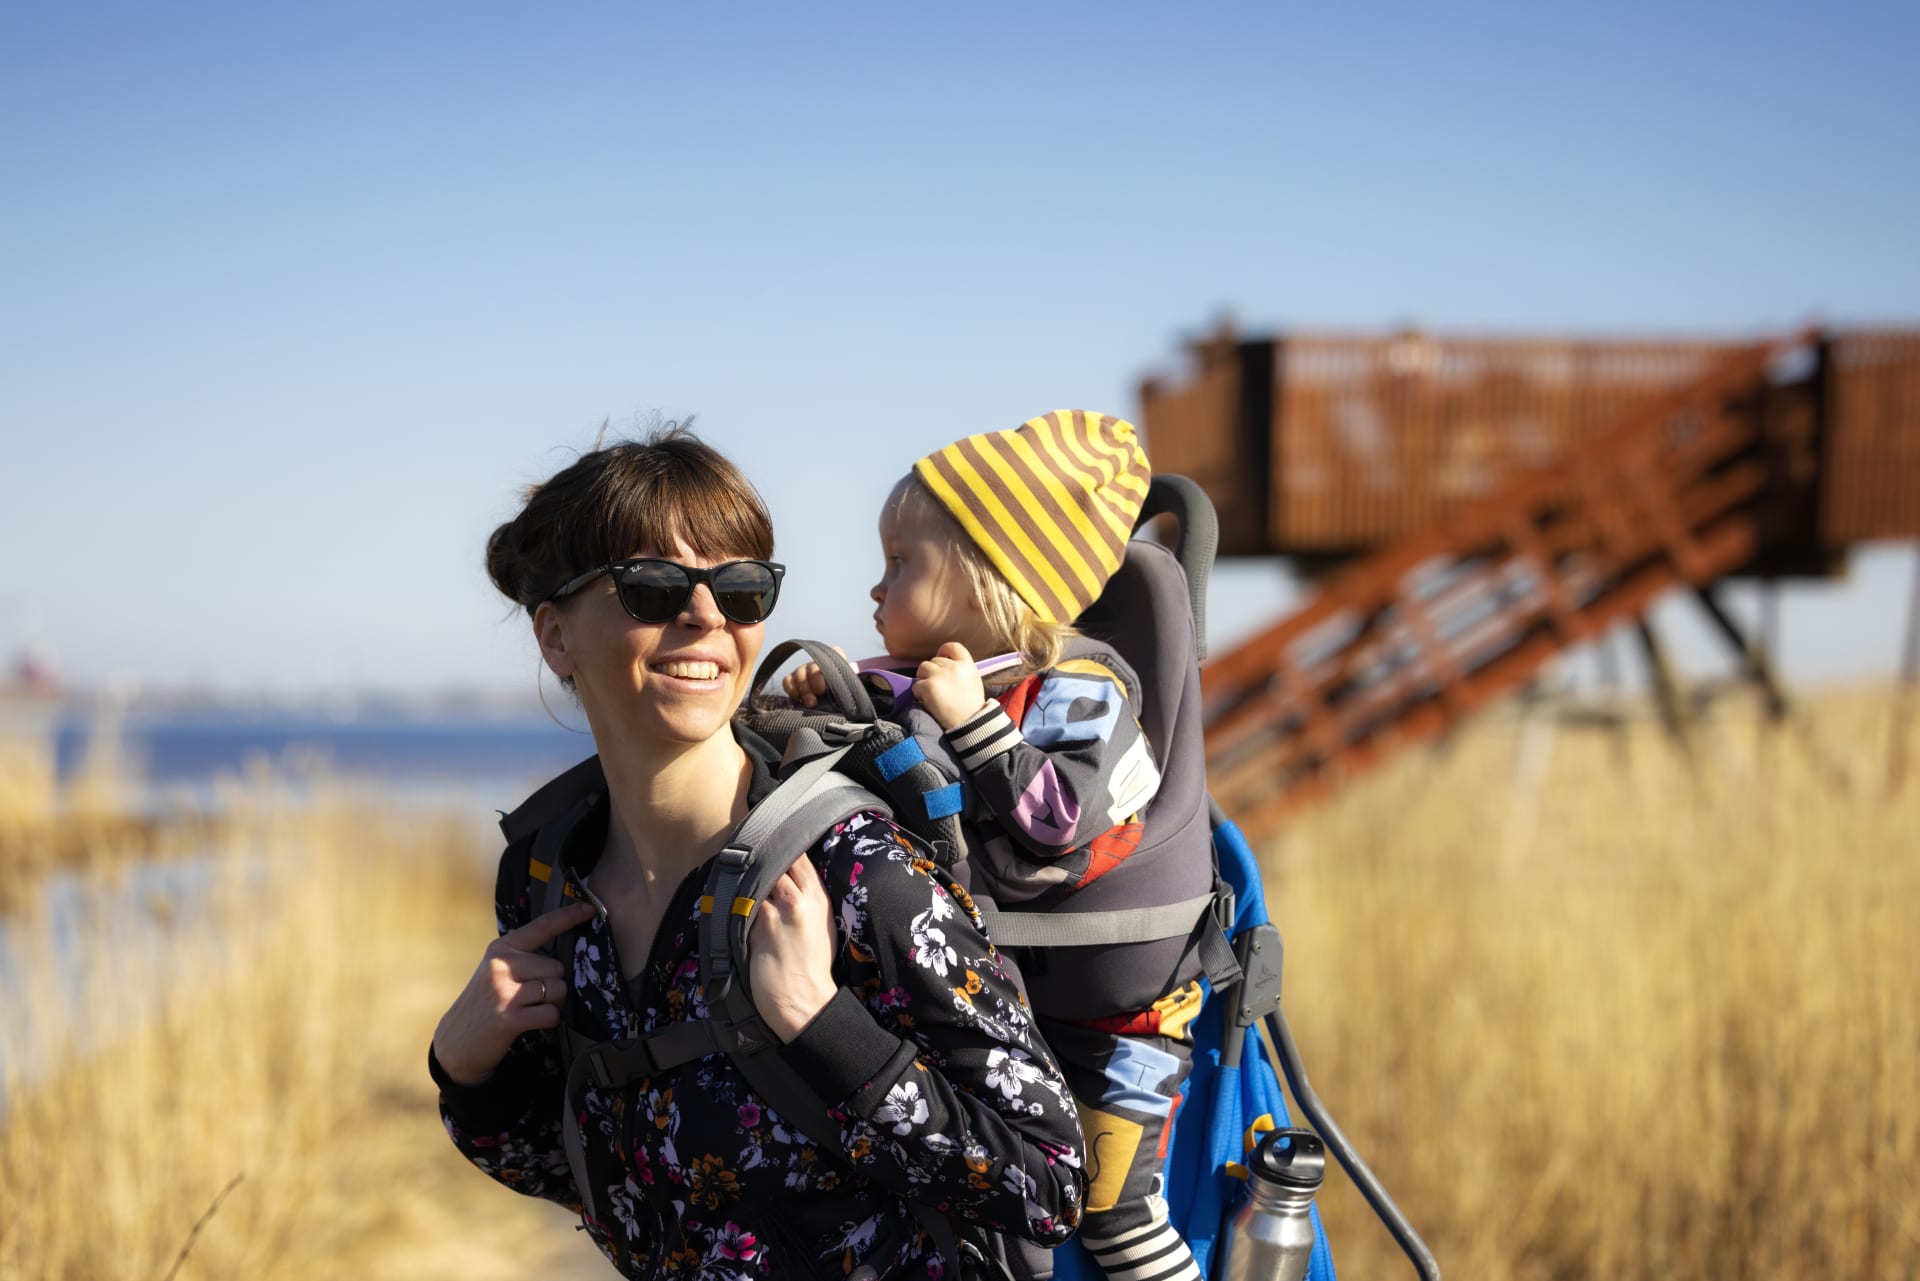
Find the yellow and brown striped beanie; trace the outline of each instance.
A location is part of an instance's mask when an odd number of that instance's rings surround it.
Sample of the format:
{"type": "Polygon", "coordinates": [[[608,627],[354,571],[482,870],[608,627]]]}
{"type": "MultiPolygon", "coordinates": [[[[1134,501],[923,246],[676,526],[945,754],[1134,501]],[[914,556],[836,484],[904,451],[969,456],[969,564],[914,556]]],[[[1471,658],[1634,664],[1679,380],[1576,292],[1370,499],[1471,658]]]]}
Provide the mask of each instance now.
{"type": "Polygon", "coordinates": [[[1060,410],[1031,419],[1015,430],[970,436],[918,460],[913,471],[1039,617],[1052,623],[1070,623],[1097,598],[1120,562],[1152,476],[1133,425],[1116,417],[1079,410],[1060,410]]]}

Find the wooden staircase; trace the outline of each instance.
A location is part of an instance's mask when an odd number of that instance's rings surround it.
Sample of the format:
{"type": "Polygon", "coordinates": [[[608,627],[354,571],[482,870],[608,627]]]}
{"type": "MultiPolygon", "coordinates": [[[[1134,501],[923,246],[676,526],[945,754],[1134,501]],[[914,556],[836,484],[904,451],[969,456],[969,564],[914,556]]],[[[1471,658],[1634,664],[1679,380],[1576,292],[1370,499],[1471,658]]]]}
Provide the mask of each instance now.
{"type": "Polygon", "coordinates": [[[1554,656],[1623,622],[1642,619],[1662,592],[1686,584],[1700,590],[1754,562],[1779,521],[1806,518],[1794,505],[1820,428],[1820,395],[1784,387],[1769,372],[1816,337],[1802,335],[1733,349],[1703,377],[1608,431],[1586,438],[1556,460],[1329,574],[1307,606],[1208,663],[1202,672],[1212,793],[1253,834],[1268,829],[1289,810],[1379,762],[1396,748],[1444,734],[1475,711],[1533,678],[1554,656]]]}

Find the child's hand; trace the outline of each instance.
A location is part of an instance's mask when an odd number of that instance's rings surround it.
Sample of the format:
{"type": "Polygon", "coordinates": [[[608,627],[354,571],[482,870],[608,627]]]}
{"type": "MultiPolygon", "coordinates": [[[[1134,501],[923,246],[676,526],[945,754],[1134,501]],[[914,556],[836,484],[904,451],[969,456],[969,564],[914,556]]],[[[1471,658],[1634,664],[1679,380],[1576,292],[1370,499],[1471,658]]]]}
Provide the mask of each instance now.
{"type": "Polygon", "coordinates": [[[946,731],[956,728],[981,710],[986,702],[983,683],[972,656],[965,646],[957,642],[947,642],[941,646],[934,657],[924,661],[917,670],[913,695],[946,731]]]}
{"type": "MultiPolygon", "coordinates": [[[[817,663],[807,662],[783,677],[783,690],[789,698],[805,707],[813,707],[829,690],[821,668],[817,663]]],[[[834,651],[845,658],[845,651],[835,645],[834,651]]]]}

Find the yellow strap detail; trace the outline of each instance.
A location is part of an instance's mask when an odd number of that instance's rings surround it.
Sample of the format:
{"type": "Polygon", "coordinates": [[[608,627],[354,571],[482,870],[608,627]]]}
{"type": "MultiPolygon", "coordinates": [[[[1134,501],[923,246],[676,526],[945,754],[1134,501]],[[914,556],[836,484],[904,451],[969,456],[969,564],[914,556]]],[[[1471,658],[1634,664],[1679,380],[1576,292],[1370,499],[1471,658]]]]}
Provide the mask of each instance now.
{"type": "Polygon", "coordinates": [[[537,860],[529,859],[529,873],[532,879],[545,883],[549,881],[552,873],[551,865],[537,860]]]}
{"type": "Polygon", "coordinates": [[[1249,1152],[1256,1146],[1260,1134],[1275,1130],[1276,1126],[1270,1114],[1261,1114],[1247,1129],[1243,1137],[1243,1150],[1249,1152]]]}
{"type": "Polygon", "coordinates": [[[736,897],[733,901],[731,912],[733,916],[745,917],[750,915],[755,905],[755,900],[749,897],[736,897]]]}

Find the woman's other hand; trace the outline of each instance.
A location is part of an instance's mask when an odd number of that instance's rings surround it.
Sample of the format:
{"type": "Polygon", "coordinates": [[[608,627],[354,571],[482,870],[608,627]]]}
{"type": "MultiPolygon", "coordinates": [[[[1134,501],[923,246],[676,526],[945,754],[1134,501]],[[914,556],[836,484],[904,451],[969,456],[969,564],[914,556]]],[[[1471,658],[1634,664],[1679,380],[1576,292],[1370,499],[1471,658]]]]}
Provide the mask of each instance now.
{"type": "Polygon", "coordinates": [[[759,906],[748,935],[749,981],[756,1010],[782,1043],[791,1042],[831,1000],[838,989],[831,972],[835,940],[829,901],[817,871],[808,857],[801,856],[771,888],[759,906]]]}
{"type": "Polygon", "coordinates": [[[934,656],[920,664],[913,689],[914,696],[945,730],[955,729],[979,712],[987,704],[983,682],[970,651],[958,642],[947,642],[940,647],[934,656]]]}
{"type": "Polygon", "coordinates": [[[501,935],[488,944],[480,964],[436,1028],[432,1044],[435,1057],[450,1078],[461,1085],[476,1085],[486,1080],[505,1057],[515,1039],[530,1030],[557,1027],[567,991],[563,963],[536,950],[591,918],[595,908],[581,901],[555,910],[501,935]]]}

